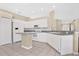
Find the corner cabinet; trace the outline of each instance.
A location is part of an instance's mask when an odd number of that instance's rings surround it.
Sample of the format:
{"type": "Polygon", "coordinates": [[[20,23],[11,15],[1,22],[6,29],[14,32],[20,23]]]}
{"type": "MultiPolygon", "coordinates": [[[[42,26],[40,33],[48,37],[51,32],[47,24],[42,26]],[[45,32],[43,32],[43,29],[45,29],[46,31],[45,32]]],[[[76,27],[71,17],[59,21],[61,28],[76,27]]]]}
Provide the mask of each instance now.
{"type": "Polygon", "coordinates": [[[49,35],[51,36],[49,40],[48,38],[48,44],[50,45],[62,55],[70,54],[73,53],[73,36],[71,35],[58,35],[53,34],[49,35]]]}
{"type": "Polygon", "coordinates": [[[0,16],[0,45],[11,43],[11,19],[5,18],[1,18],[0,16]]]}

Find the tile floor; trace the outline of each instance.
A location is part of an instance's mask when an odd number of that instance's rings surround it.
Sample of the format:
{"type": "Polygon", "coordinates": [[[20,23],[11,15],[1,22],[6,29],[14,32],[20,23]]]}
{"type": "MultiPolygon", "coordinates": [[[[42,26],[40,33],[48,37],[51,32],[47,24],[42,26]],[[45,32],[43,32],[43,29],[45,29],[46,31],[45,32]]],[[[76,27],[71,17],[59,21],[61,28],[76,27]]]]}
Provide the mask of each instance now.
{"type": "MultiPolygon", "coordinates": [[[[39,42],[35,41],[33,41],[33,47],[30,49],[25,49],[21,47],[21,42],[14,43],[13,45],[9,44],[1,46],[0,47],[0,56],[60,56],[60,54],[54,49],[49,45],[46,43],[39,42]]],[[[72,54],[69,55],[72,56],[72,54]]]]}

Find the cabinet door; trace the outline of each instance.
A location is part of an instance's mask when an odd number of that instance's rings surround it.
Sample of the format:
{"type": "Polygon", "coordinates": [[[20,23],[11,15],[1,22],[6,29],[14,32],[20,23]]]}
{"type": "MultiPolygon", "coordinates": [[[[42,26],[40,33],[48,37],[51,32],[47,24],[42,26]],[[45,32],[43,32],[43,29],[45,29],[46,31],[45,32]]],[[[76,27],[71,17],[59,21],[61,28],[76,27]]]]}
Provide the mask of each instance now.
{"type": "Polygon", "coordinates": [[[43,42],[47,42],[47,37],[48,39],[47,34],[48,33],[36,33],[34,36],[34,33],[32,39],[38,41],[43,42]]]}
{"type": "Polygon", "coordinates": [[[60,52],[60,36],[57,35],[53,35],[53,33],[48,42],[48,43],[59,52],[60,52]]]}
{"type": "Polygon", "coordinates": [[[67,35],[69,36],[62,36],[61,39],[61,54],[63,55],[64,54],[68,54],[73,53],[73,36],[71,35],[67,35]]]}
{"type": "Polygon", "coordinates": [[[60,51],[60,36],[58,35],[54,35],[53,42],[53,46],[59,53],[60,51]]]}
{"type": "Polygon", "coordinates": [[[63,24],[62,26],[62,30],[67,31],[69,31],[70,30],[69,25],[70,24],[63,24]]]}
{"type": "Polygon", "coordinates": [[[26,22],[27,25],[24,27],[29,28],[34,28],[34,25],[39,25],[37,26],[43,28],[44,27],[48,27],[47,20],[48,19],[38,19],[40,20],[36,19],[38,20],[30,21],[26,22]]]}
{"type": "Polygon", "coordinates": [[[11,43],[11,20],[6,18],[0,18],[0,45],[7,44],[7,43],[11,43]]]}

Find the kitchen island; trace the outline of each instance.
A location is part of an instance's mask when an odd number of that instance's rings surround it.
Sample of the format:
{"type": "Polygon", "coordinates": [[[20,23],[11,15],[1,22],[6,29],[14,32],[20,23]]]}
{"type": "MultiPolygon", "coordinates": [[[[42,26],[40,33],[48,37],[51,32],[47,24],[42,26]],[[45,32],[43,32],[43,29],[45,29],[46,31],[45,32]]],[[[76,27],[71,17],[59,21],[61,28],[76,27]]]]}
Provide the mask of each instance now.
{"type": "MultiPolygon", "coordinates": [[[[36,31],[34,30],[26,30],[22,33],[18,33],[16,34],[21,34],[22,36],[22,47],[26,48],[27,49],[33,48],[32,47],[32,36],[36,33],[45,33],[47,34],[46,38],[47,36],[47,43],[56,50],[62,55],[70,54],[73,53],[73,31],[53,31],[43,30],[39,30],[41,31],[37,30],[36,31]]],[[[53,53],[53,52],[52,51],[52,53],[53,53]]]]}

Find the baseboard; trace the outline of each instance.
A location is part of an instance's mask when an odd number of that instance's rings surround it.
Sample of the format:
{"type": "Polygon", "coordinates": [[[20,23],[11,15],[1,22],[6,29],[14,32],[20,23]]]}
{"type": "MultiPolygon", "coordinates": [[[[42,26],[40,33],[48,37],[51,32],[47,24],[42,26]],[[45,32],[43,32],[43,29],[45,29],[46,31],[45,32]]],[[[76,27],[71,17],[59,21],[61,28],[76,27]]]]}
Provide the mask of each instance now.
{"type": "Polygon", "coordinates": [[[21,47],[27,49],[31,49],[32,47],[33,46],[27,47],[26,47],[22,45],[21,47]]]}
{"type": "Polygon", "coordinates": [[[1,43],[0,45],[2,45],[2,46],[11,44],[13,43],[9,42],[7,43],[1,43]]]}
{"type": "Polygon", "coordinates": [[[79,53],[77,52],[73,52],[74,55],[78,55],[79,53]]]}

